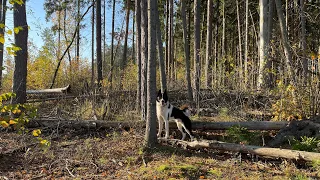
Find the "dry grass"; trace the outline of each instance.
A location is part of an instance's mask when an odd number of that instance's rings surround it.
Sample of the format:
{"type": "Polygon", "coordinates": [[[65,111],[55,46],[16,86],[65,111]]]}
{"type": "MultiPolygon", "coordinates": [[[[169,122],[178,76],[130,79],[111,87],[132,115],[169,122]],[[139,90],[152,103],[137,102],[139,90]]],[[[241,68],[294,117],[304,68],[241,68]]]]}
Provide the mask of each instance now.
{"type": "MultiPolygon", "coordinates": [[[[32,146],[27,150],[23,148],[16,152],[2,154],[0,157],[0,179],[50,179],[54,178],[65,179],[297,179],[320,178],[319,169],[315,169],[311,167],[303,166],[299,167],[292,162],[288,162],[284,160],[266,160],[262,159],[253,161],[249,156],[243,155],[241,161],[238,155],[204,150],[192,151],[163,144],[146,152],[142,152],[143,136],[143,129],[131,129],[130,131],[118,130],[112,130],[93,132],[88,132],[87,130],[77,131],[68,130],[59,133],[59,137],[52,140],[51,148],[44,152],[36,146],[32,146]]],[[[18,141],[22,137],[13,132],[6,132],[2,131],[0,135],[1,153],[4,153],[3,149],[10,150],[26,145],[18,141]]],[[[24,139],[32,142],[31,137],[23,135],[24,139]]]]}

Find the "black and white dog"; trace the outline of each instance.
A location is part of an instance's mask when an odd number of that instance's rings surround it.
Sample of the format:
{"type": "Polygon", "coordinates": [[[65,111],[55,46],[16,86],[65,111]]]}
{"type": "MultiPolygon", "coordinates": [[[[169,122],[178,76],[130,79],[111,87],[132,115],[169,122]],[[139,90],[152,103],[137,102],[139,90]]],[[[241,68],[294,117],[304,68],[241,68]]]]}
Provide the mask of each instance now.
{"type": "Polygon", "coordinates": [[[181,131],[182,135],[182,140],[184,140],[187,132],[188,133],[191,139],[192,142],[193,138],[191,121],[189,117],[191,113],[187,106],[185,106],[181,109],[177,108],[170,104],[168,100],[168,96],[166,90],[163,94],[160,89],[157,96],[156,109],[159,126],[159,130],[157,135],[159,139],[161,136],[162,131],[163,127],[163,123],[165,123],[165,139],[169,139],[169,120],[175,120],[176,123],[179,130],[181,131]]]}

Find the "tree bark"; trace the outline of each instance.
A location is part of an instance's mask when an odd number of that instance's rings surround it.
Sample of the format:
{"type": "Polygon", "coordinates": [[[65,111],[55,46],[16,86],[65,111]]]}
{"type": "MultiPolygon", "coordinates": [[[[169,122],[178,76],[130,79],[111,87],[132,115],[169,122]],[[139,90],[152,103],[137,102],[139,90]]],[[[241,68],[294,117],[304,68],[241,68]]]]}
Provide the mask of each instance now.
{"type": "Polygon", "coordinates": [[[141,11],[140,0],[135,0],[135,12],[136,30],[136,42],[135,40],[136,46],[135,50],[136,54],[136,57],[135,55],[136,60],[137,68],[138,66],[137,73],[137,93],[136,108],[137,112],[140,112],[141,108],[141,99],[140,101],[141,95],[141,11]]]}
{"type": "Polygon", "coordinates": [[[306,56],[306,48],[307,50],[306,43],[306,25],[305,8],[305,4],[304,0],[300,0],[300,12],[301,30],[301,41],[302,55],[303,53],[301,60],[303,80],[304,84],[307,84],[308,80],[309,82],[308,66],[308,62],[306,56]]]}
{"type": "MultiPolygon", "coordinates": [[[[94,51],[94,36],[95,38],[94,34],[95,16],[95,10],[94,6],[93,4],[92,10],[92,15],[91,20],[92,25],[91,30],[92,30],[91,35],[92,40],[91,49],[91,87],[93,90],[94,86],[94,60],[95,56],[93,55],[95,54],[94,51]]],[[[92,0],[92,2],[94,5],[95,1],[95,0],[92,0]]]]}
{"type": "Polygon", "coordinates": [[[271,88],[272,88],[272,75],[273,77],[272,68],[272,62],[270,58],[272,57],[270,55],[271,51],[271,47],[270,43],[272,36],[273,23],[274,5],[274,0],[269,0],[269,4],[268,21],[268,27],[266,43],[267,53],[267,58],[268,60],[266,62],[265,69],[267,70],[264,81],[266,85],[266,87],[271,88]]]}
{"type": "Polygon", "coordinates": [[[127,61],[127,52],[128,36],[129,26],[130,10],[129,6],[130,4],[130,0],[127,0],[126,9],[126,25],[125,34],[123,54],[122,61],[120,63],[120,88],[118,89],[122,89],[123,87],[123,80],[125,65],[127,61]]]}
{"type": "MultiPolygon", "coordinates": [[[[79,62],[80,54],[80,28],[81,27],[77,28],[77,32],[76,45],[76,61],[79,62]]],[[[80,21],[80,0],[77,0],[77,21],[80,21]]]]}
{"type": "Polygon", "coordinates": [[[101,19],[101,0],[97,0],[96,3],[96,51],[97,69],[97,76],[98,88],[102,87],[101,86],[102,80],[103,80],[102,75],[102,55],[101,38],[101,26],[102,28],[101,19]]]}
{"type": "Polygon", "coordinates": [[[183,25],[183,42],[184,46],[185,64],[186,68],[185,75],[187,83],[188,95],[188,100],[191,101],[193,100],[192,93],[191,81],[190,70],[190,55],[189,42],[187,28],[186,14],[185,1],[183,0],[181,2],[181,13],[183,25]]]}
{"type": "Polygon", "coordinates": [[[194,92],[193,97],[196,102],[197,106],[197,109],[199,109],[200,103],[199,105],[200,81],[200,0],[195,0],[194,3],[194,92]]]}
{"type": "Polygon", "coordinates": [[[206,148],[218,150],[223,151],[227,151],[245,153],[255,154],[256,155],[277,158],[282,158],[294,160],[299,161],[305,161],[312,162],[310,161],[320,160],[320,153],[307,152],[303,151],[290,150],[290,149],[271,148],[258,146],[248,145],[229,143],[217,141],[201,140],[203,141],[194,141],[190,142],[178,140],[172,139],[174,140],[168,139],[170,140],[160,140],[171,144],[173,144],[180,145],[191,149],[195,149],[206,148]]]}
{"type": "Polygon", "coordinates": [[[238,1],[240,0],[236,0],[237,12],[238,31],[238,39],[239,55],[239,85],[241,86],[239,86],[242,90],[245,87],[243,83],[243,66],[242,61],[243,63],[242,56],[242,48],[241,31],[240,15],[239,10],[239,3],[238,1]]]}
{"type": "Polygon", "coordinates": [[[113,0],[112,11],[112,29],[111,46],[111,51],[110,66],[110,70],[109,74],[110,73],[108,77],[108,81],[110,84],[110,90],[112,89],[113,75],[114,58],[114,35],[115,19],[115,4],[116,0],[113,0]]]}
{"type": "Polygon", "coordinates": [[[276,7],[280,25],[281,34],[283,47],[284,49],[286,59],[285,63],[286,63],[287,70],[290,80],[290,84],[294,86],[295,88],[296,84],[296,80],[294,74],[295,74],[293,70],[292,63],[292,55],[290,50],[290,46],[288,38],[288,34],[287,27],[285,23],[285,21],[280,0],[275,0],[276,4],[276,7]]]}
{"type": "Polygon", "coordinates": [[[141,110],[142,120],[146,120],[147,106],[146,102],[147,88],[147,73],[148,53],[148,28],[147,5],[147,0],[141,0],[141,110]]]}
{"type": "Polygon", "coordinates": [[[267,49],[266,45],[267,35],[267,11],[268,1],[266,0],[259,0],[260,14],[260,21],[259,46],[259,69],[257,83],[257,89],[260,90],[261,90],[265,82],[263,82],[263,80],[265,76],[265,66],[267,59],[267,49]]]}
{"type": "Polygon", "coordinates": [[[149,0],[148,3],[148,58],[147,81],[147,118],[146,127],[145,142],[145,146],[150,148],[155,146],[157,142],[156,127],[157,126],[156,119],[156,64],[156,16],[157,0],[149,0]]]}
{"type": "Polygon", "coordinates": [[[246,5],[244,6],[246,6],[245,15],[245,40],[244,44],[245,48],[244,57],[244,84],[246,88],[248,84],[248,35],[249,31],[248,33],[249,19],[249,0],[247,0],[245,1],[246,5]]]}
{"type": "Polygon", "coordinates": [[[26,102],[26,92],[27,70],[28,48],[28,26],[26,16],[26,0],[22,0],[23,4],[19,5],[18,3],[14,3],[14,11],[13,15],[14,19],[14,27],[21,27],[24,29],[18,32],[20,33],[15,34],[14,39],[15,45],[20,48],[22,49],[16,52],[16,56],[14,57],[15,65],[13,81],[13,91],[16,95],[16,97],[12,98],[12,103],[14,104],[18,104],[18,103],[22,104],[26,102]]]}
{"type": "Polygon", "coordinates": [[[206,88],[210,87],[210,73],[211,65],[210,67],[211,62],[212,54],[211,56],[212,48],[212,29],[213,11],[213,2],[212,0],[208,0],[207,7],[207,32],[206,49],[206,58],[204,70],[205,72],[205,86],[206,88]]]}
{"type": "MultiPolygon", "coordinates": [[[[6,9],[7,0],[0,0],[0,23],[5,25],[6,24],[5,19],[6,21],[6,15],[7,7],[6,9]]],[[[1,67],[0,72],[0,91],[2,88],[2,76],[3,60],[4,44],[0,43],[0,69],[1,67]]],[[[0,28],[0,33],[3,37],[4,39],[5,35],[5,28],[0,28]]]]}
{"type": "Polygon", "coordinates": [[[156,22],[156,27],[157,33],[156,31],[157,38],[158,54],[159,58],[160,76],[161,88],[162,92],[167,89],[166,78],[165,68],[165,64],[163,54],[163,44],[161,34],[162,34],[161,31],[160,25],[161,25],[160,21],[158,7],[157,2],[156,0],[155,17],[157,19],[155,19],[157,23],[156,22]]]}

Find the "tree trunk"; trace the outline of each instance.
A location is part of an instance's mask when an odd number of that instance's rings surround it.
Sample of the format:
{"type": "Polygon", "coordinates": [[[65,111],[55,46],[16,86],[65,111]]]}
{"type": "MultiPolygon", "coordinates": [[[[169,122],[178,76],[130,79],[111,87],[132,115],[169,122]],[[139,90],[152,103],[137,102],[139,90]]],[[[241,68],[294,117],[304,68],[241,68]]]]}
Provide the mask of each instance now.
{"type": "Polygon", "coordinates": [[[141,99],[140,101],[141,95],[141,11],[140,0],[135,0],[135,12],[136,30],[136,46],[135,50],[136,54],[135,59],[136,57],[136,63],[138,68],[137,71],[137,93],[136,108],[137,112],[140,112],[141,108],[141,99]]]}
{"type": "Polygon", "coordinates": [[[102,87],[101,86],[102,80],[102,55],[101,38],[101,4],[101,0],[97,0],[96,3],[96,50],[97,68],[97,76],[98,88],[102,87]]]}
{"type": "MultiPolygon", "coordinates": [[[[63,32],[66,43],[67,46],[68,40],[66,32],[66,25],[67,21],[66,23],[67,13],[67,8],[65,8],[64,13],[63,28],[63,32]]],[[[70,51],[69,49],[67,53],[68,54],[69,66],[69,76],[71,77],[71,81],[73,81],[72,70],[72,63],[70,51]]]]}
{"type": "Polygon", "coordinates": [[[260,12],[260,28],[259,39],[260,37],[259,44],[259,69],[257,83],[257,89],[260,90],[261,90],[265,82],[263,82],[263,81],[265,74],[265,66],[267,59],[266,60],[267,54],[267,49],[266,45],[267,35],[267,8],[268,4],[266,3],[269,1],[265,0],[259,0],[260,12]]]}
{"type": "Polygon", "coordinates": [[[245,87],[243,83],[243,69],[242,60],[243,62],[242,57],[242,48],[241,31],[240,15],[239,10],[239,3],[238,1],[240,0],[236,0],[237,12],[238,31],[238,39],[239,55],[239,85],[241,86],[239,86],[242,90],[245,87]]]}
{"type": "Polygon", "coordinates": [[[15,34],[14,39],[15,45],[20,48],[22,49],[16,52],[16,56],[14,56],[15,64],[14,74],[13,81],[13,91],[16,95],[16,97],[12,98],[12,103],[15,104],[21,103],[22,104],[26,102],[26,90],[27,70],[28,48],[28,26],[26,16],[26,0],[22,0],[23,4],[19,5],[18,3],[14,3],[14,11],[13,15],[14,19],[14,27],[21,27],[24,29],[19,31],[19,33],[15,34]]]}
{"type": "Polygon", "coordinates": [[[164,12],[166,20],[165,27],[166,31],[165,29],[165,59],[166,73],[168,76],[169,81],[170,81],[169,72],[170,74],[169,69],[169,0],[166,0],[166,7],[165,12],[166,10],[165,14],[164,12]]]}
{"type": "Polygon", "coordinates": [[[308,66],[308,62],[306,56],[306,24],[305,9],[305,5],[304,0],[300,0],[300,9],[301,33],[301,46],[303,54],[301,60],[303,80],[304,84],[308,84],[306,83],[309,82],[308,66]]]}
{"type": "Polygon", "coordinates": [[[283,42],[282,42],[285,54],[286,60],[285,62],[290,80],[290,84],[294,86],[295,88],[296,84],[296,80],[294,74],[295,74],[293,70],[292,63],[292,57],[290,49],[290,45],[288,40],[288,36],[287,27],[286,28],[284,17],[280,0],[275,0],[276,4],[276,7],[279,20],[281,33],[282,39],[283,42]]]}
{"type": "Polygon", "coordinates": [[[194,92],[193,97],[196,102],[197,106],[197,109],[199,109],[200,103],[199,105],[200,97],[199,99],[200,87],[200,10],[200,0],[195,0],[194,3],[194,92]]]}
{"type": "Polygon", "coordinates": [[[161,25],[160,21],[158,7],[157,2],[156,0],[155,17],[157,19],[155,19],[157,23],[156,24],[156,28],[157,32],[156,33],[157,37],[158,53],[159,59],[160,75],[161,89],[163,93],[166,88],[167,90],[166,77],[165,68],[165,64],[163,56],[163,44],[161,34],[161,29],[160,25],[161,25]]]}
{"type": "Polygon", "coordinates": [[[181,2],[181,13],[183,25],[183,37],[184,51],[185,59],[186,71],[185,77],[186,77],[188,93],[188,97],[189,101],[191,101],[193,100],[192,93],[191,81],[190,70],[190,54],[189,43],[187,29],[186,14],[185,1],[183,0],[181,2]]]}
{"type": "MultiPolygon", "coordinates": [[[[92,28],[91,26],[92,31],[92,35],[91,39],[92,37],[91,52],[91,87],[93,90],[94,86],[94,56],[95,58],[94,53],[95,55],[94,50],[94,29],[95,21],[94,23],[95,19],[94,21],[95,15],[94,11],[95,12],[94,4],[93,6],[92,9],[92,19],[91,17],[92,23],[92,28]]],[[[95,0],[92,0],[92,3],[95,3],[95,0]]]]}
{"type": "Polygon", "coordinates": [[[271,48],[270,43],[272,35],[273,23],[274,4],[274,0],[269,0],[269,6],[268,27],[266,43],[267,53],[267,58],[268,60],[266,62],[265,68],[267,71],[266,76],[265,74],[265,79],[264,81],[266,85],[266,87],[271,88],[272,88],[272,75],[273,77],[272,68],[272,62],[270,58],[271,58],[270,54],[271,48]]]}
{"type": "Polygon", "coordinates": [[[127,0],[126,9],[126,25],[125,34],[123,54],[122,61],[120,63],[120,88],[118,89],[122,89],[123,87],[123,80],[125,65],[127,61],[127,48],[128,38],[129,22],[130,13],[130,9],[129,4],[130,6],[130,0],[127,0]]]}
{"type": "Polygon", "coordinates": [[[154,147],[157,142],[156,127],[157,126],[156,119],[156,64],[156,11],[157,5],[156,0],[149,0],[148,7],[148,59],[147,82],[147,120],[146,124],[145,145],[147,147],[154,147]]]}
{"type": "MultiPolygon", "coordinates": [[[[76,45],[76,60],[79,64],[80,52],[80,28],[81,27],[77,28],[77,32],[76,45]]],[[[80,0],[77,0],[77,21],[80,21],[80,0]]]]}
{"type": "Polygon", "coordinates": [[[173,0],[169,0],[169,25],[168,34],[169,38],[168,45],[168,78],[170,83],[173,79],[173,60],[174,62],[173,57],[174,53],[173,52],[174,47],[173,46],[173,0]]]}
{"type": "MultiPolygon", "coordinates": [[[[6,23],[5,24],[6,17],[6,13],[7,7],[6,9],[7,0],[0,0],[0,23],[5,25],[6,23]]],[[[0,72],[0,91],[2,88],[2,74],[3,60],[4,44],[0,43],[0,69],[1,67],[0,72]]],[[[5,37],[5,33],[4,28],[0,28],[0,33],[3,37],[4,39],[5,37]]]]}
{"type": "Polygon", "coordinates": [[[108,82],[110,83],[110,87],[108,88],[112,89],[113,75],[114,58],[114,35],[115,19],[115,4],[116,0],[113,0],[112,13],[112,29],[111,46],[111,53],[110,66],[110,70],[109,74],[110,73],[108,77],[108,82]]]}
{"type": "Polygon", "coordinates": [[[148,53],[148,29],[147,4],[147,0],[141,0],[141,110],[142,120],[146,120],[147,106],[146,102],[147,88],[147,73],[148,53]]]}
{"type": "Polygon", "coordinates": [[[246,3],[245,20],[245,40],[244,44],[245,48],[244,61],[244,84],[246,88],[248,85],[248,35],[249,31],[248,33],[249,19],[249,0],[246,0],[245,3],[246,3]]]}
{"type": "Polygon", "coordinates": [[[210,67],[211,62],[212,54],[211,56],[212,48],[212,29],[213,11],[213,2],[212,0],[208,0],[207,7],[207,32],[206,49],[206,58],[204,70],[205,72],[205,86],[206,88],[210,87],[210,82],[211,76],[210,78],[210,73],[211,65],[210,67]]]}

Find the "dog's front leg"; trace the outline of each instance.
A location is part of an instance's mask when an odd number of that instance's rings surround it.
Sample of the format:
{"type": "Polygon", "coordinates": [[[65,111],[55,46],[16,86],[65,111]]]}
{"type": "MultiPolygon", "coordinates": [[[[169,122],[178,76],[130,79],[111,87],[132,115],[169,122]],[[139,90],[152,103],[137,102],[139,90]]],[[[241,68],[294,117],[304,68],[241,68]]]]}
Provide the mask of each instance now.
{"type": "Polygon", "coordinates": [[[163,118],[160,116],[158,116],[158,122],[159,128],[157,136],[159,139],[161,136],[161,135],[163,128],[163,118]]]}
{"type": "Polygon", "coordinates": [[[165,139],[168,139],[169,137],[169,119],[168,117],[165,121],[165,129],[166,133],[165,131],[166,135],[165,133],[165,139]]]}

